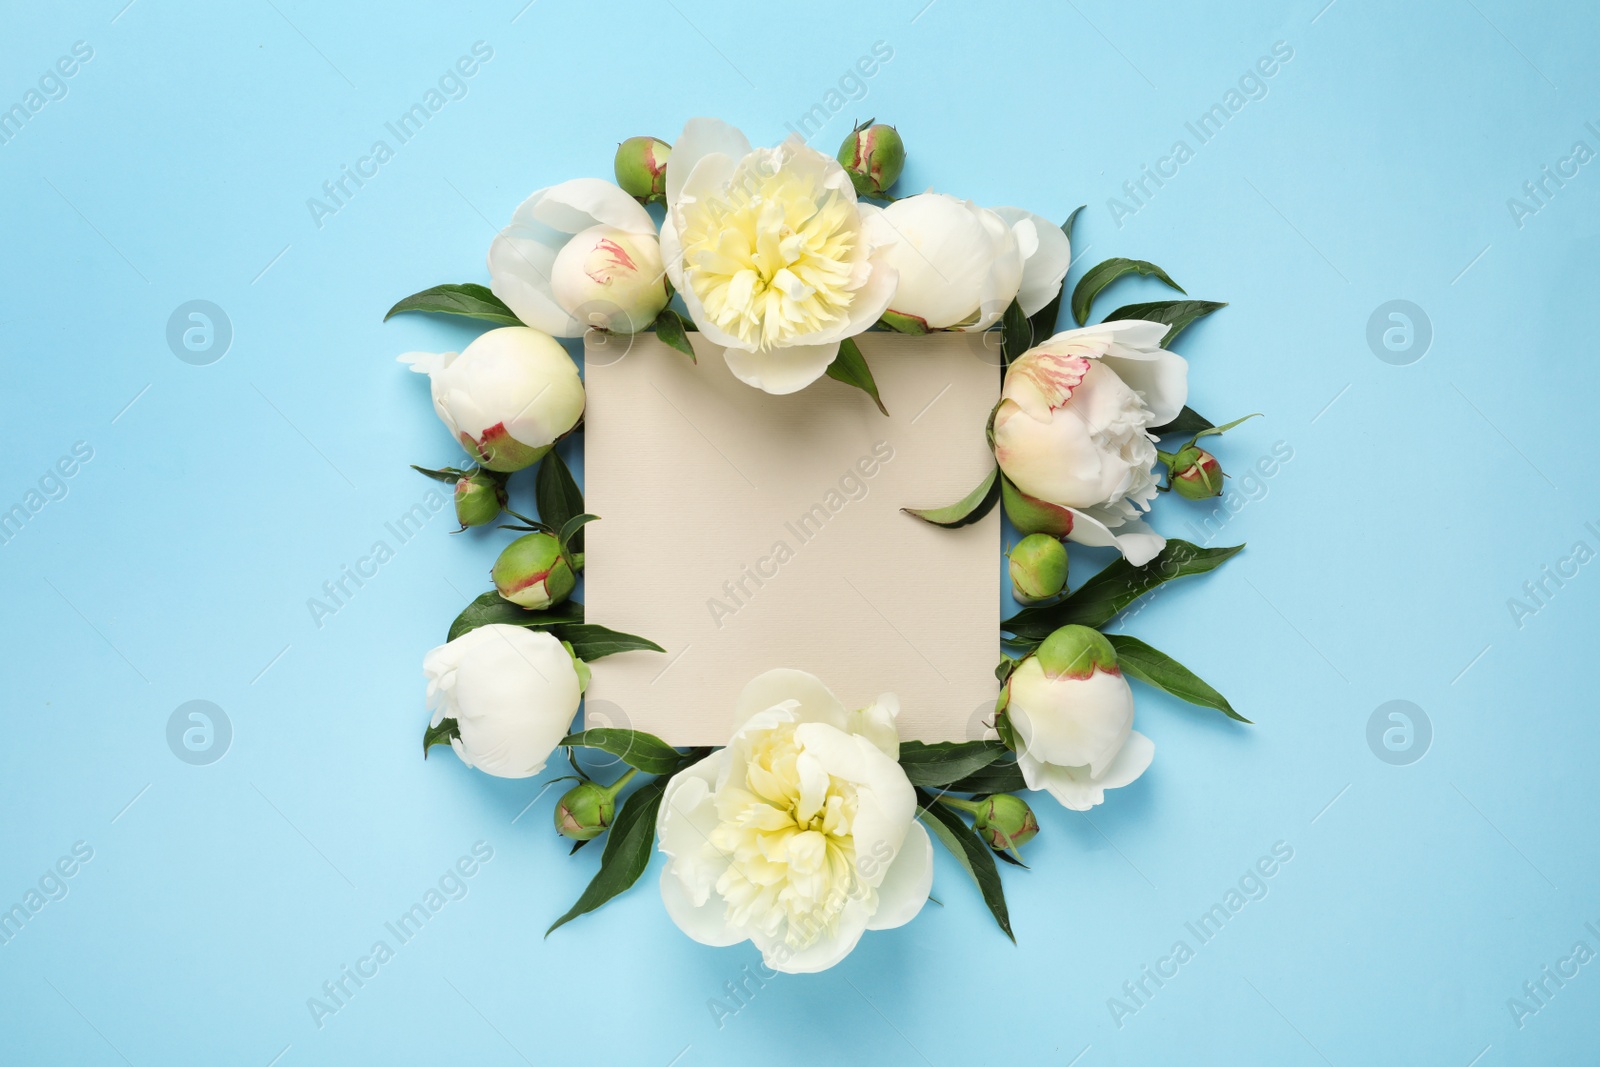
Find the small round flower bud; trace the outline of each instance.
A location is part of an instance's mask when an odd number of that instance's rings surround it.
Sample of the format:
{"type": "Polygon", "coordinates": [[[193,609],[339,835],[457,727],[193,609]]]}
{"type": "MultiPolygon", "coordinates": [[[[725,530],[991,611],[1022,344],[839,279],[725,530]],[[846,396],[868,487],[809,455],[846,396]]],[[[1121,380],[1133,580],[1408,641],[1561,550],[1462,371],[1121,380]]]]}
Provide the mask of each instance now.
{"type": "Polygon", "coordinates": [[[591,840],[604,832],[614,820],[615,798],[613,792],[595,782],[587,781],[581,783],[563,795],[557,804],[554,814],[555,827],[562,836],[579,841],[591,840]]]}
{"type": "Polygon", "coordinates": [[[619,145],[615,158],[614,168],[618,186],[642,203],[664,201],[665,173],[671,151],[670,145],[654,137],[638,136],[630,138],[619,145]]]}
{"type": "Polygon", "coordinates": [[[1024,537],[1009,553],[1009,570],[1015,599],[1020,603],[1028,604],[1058,596],[1065,587],[1068,574],[1068,555],[1065,547],[1059,539],[1043,533],[1035,533],[1024,537]]]}
{"type": "Polygon", "coordinates": [[[854,130],[843,142],[836,158],[850,176],[859,196],[883,198],[899,177],[906,159],[904,143],[895,128],[882,124],[874,124],[854,130]]]}
{"type": "Polygon", "coordinates": [[[1191,443],[1179,451],[1170,466],[1171,484],[1178,494],[1188,499],[1197,500],[1218,496],[1222,491],[1223,471],[1215,456],[1191,443]]]}
{"type": "Polygon", "coordinates": [[[974,829],[993,849],[1002,850],[1021,846],[1033,838],[1039,829],[1035,816],[1028,804],[1019,797],[1009,794],[996,794],[976,802],[974,829]]]}
{"type": "Polygon", "coordinates": [[[462,529],[491,523],[497,518],[507,502],[507,494],[502,481],[483,469],[477,469],[456,481],[454,493],[454,502],[457,519],[462,529]]]}
{"type": "Polygon", "coordinates": [[[576,577],[570,563],[561,552],[557,538],[550,533],[536,532],[520,537],[504,549],[491,570],[496,589],[503,598],[522,607],[535,610],[545,609],[566,599],[576,585],[576,577]]]}

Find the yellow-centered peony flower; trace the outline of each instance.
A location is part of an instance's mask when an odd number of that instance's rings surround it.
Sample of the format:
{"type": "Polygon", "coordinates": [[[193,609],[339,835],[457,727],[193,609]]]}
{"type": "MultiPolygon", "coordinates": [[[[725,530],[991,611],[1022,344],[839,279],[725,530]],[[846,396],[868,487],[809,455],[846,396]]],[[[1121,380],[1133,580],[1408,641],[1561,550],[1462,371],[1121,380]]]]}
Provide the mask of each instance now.
{"type": "Polygon", "coordinates": [[[795,136],[776,148],[752,150],[741,132],[714,119],[693,119],[675,144],[667,172],[668,213],[662,228],[662,253],[668,274],[702,334],[725,349],[728,366],[739,379],[773,394],[795,392],[820,377],[837,354],[839,342],[869,328],[888,306],[897,278],[882,249],[893,240],[878,208],[860,204],[848,176],[837,161],[809,147],[795,136]]]}
{"type": "Polygon", "coordinates": [[[752,940],[771,968],[792,973],[817,972],[847,956],[865,931],[901,926],[921,910],[931,882],[931,843],[915,817],[916,795],[897,759],[896,699],[888,694],[862,711],[848,712],[817,678],[797,670],[774,670],[753,680],[738,700],[736,732],[729,745],[674,776],[666,788],[658,819],[661,849],[669,858],[662,875],[662,895],[671,918],[692,938],[715,946],[752,940]]]}
{"type": "Polygon", "coordinates": [[[684,226],[679,235],[686,264],[685,277],[700,299],[708,319],[748,348],[768,349],[801,335],[827,330],[847,320],[856,292],[851,288],[853,252],[858,241],[859,213],[853,197],[826,185],[820,174],[790,168],[764,174],[768,154],[752,154],[739,164],[730,183],[736,195],[732,203],[713,198],[682,214],[684,226]]]}

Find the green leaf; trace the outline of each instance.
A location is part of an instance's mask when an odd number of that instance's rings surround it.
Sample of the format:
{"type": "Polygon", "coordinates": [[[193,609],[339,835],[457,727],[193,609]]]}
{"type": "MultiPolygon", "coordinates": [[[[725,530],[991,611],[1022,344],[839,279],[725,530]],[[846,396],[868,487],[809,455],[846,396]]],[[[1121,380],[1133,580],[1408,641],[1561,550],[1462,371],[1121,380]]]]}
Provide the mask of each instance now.
{"type": "Polygon", "coordinates": [[[1158,436],[1173,434],[1183,434],[1194,435],[1213,427],[1212,423],[1189,407],[1185,406],[1178,415],[1170,422],[1161,426],[1152,428],[1148,431],[1158,436]]]}
{"type": "Polygon", "coordinates": [[[687,758],[680,752],[657,737],[646,732],[615,728],[596,728],[569,735],[559,743],[563,746],[577,746],[598,749],[618,757],[631,766],[651,775],[671,775],[686,764],[687,758]]]}
{"type": "Polygon", "coordinates": [[[590,522],[599,520],[599,516],[587,513],[571,516],[562,523],[557,533],[558,542],[563,553],[567,555],[570,544],[576,552],[581,545],[581,541],[574,542],[583,526],[590,522]]]}
{"type": "Polygon", "coordinates": [[[925,743],[913,741],[901,742],[898,759],[910,782],[916,786],[941,787],[965,777],[987,766],[1006,753],[1006,748],[997,741],[978,740],[963,742],[925,743]]]}
{"type": "Polygon", "coordinates": [[[454,484],[467,472],[459,471],[453,468],[430,469],[412,464],[411,469],[438,481],[454,484]]]}
{"type": "Polygon", "coordinates": [[[1116,651],[1119,666],[1126,674],[1193,704],[1218,710],[1236,721],[1252,725],[1250,720],[1238,714],[1221,694],[1174,659],[1136,638],[1121,634],[1106,635],[1116,651]]]}
{"type": "Polygon", "coordinates": [[[1043,639],[1060,627],[1069,624],[1079,624],[1097,628],[1102,627],[1136,599],[1153,589],[1175,578],[1205,573],[1217,567],[1243,549],[1244,545],[1203,549],[1183,540],[1171,539],[1159,555],[1142,567],[1134,567],[1124,559],[1117,559],[1059,603],[1026,608],[1001,623],[1001,629],[1022,637],[1043,639]]]}
{"type": "Polygon", "coordinates": [[[621,652],[644,650],[659,652],[666,651],[661,646],[644,638],[611,630],[601,625],[578,622],[573,623],[563,622],[550,627],[558,638],[571,644],[575,655],[586,662],[621,652]]]}
{"type": "Polygon", "coordinates": [[[574,918],[597,909],[633,885],[648,865],[654,849],[656,819],[666,784],[660,779],[654,779],[632,793],[622,804],[607,835],[599,869],[576,903],[548,928],[545,937],[574,918]]]}
{"type": "Polygon", "coordinates": [[[840,344],[837,356],[827,369],[827,376],[843,383],[860,389],[868,394],[883,415],[888,415],[870,369],[853,338],[846,338],[840,344]]]}
{"type": "Polygon", "coordinates": [[[1181,300],[1131,304],[1118,308],[1105,317],[1104,321],[1138,319],[1168,324],[1170,328],[1162,342],[1163,347],[1168,347],[1183,329],[1192,323],[1228,305],[1224,302],[1196,300],[1181,300]]]}
{"type": "Polygon", "coordinates": [[[1028,317],[1023,313],[1019,303],[1014,299],[1004,312],[1001,322],[1002,330],[1002,356],[1007,365],[1033,346],[1033,331],[1028,317]]]}
{"type": "Polygon", "coordinates": [[[1103,290],[1119,278],[1132,274],[1153,276],[1181,294],[1185,291],[1163,269],[1147,261],[1117,257],[1106,260],[1089,269],[1080,280],[1072,295],[1071,306],[1074,319],[1080,326],[1086,322],[1093,301],[1103,290]]]}
{"type": "Polygon", "coordinates": [[[508,326],[520,326],[524,325],[509,308],[485,286],[473,283],[439,285],[407,297],[395,304],[385,315],[385,321],[402,312],[417,311],[456,315],[508,326]]]}
{"type": "Polygon", "coordinates": [[[459,614],[449,628],[447,640],[452,640],[479,627],[492,624],[507,624],[523,626],[533,629],[551,629],[559,625],[583,623],[584,609],[581,603],[569,600],[542,611],[529,610],[505,600],[494,589],[480,595],[459,614]]]}
{"type": "Polygon", "coordinates": [[[669,307],[663,309],[654,322],[654,328],[659,340],[673,348],[687,355],[693,363],[697,363],[696,354],[688,338],[683,318],[673,309],[669,307]]]}
{"type": "MultiPolygon", "coordinates": [[[[1062,287],[1049,303],[1029,318],[1030,332],[1033,344],[1037,344],[1054,335],[1059,318],[1061,306],[1065,292],[1065,276],[1063,276],[1062,287]]],[[[1061,227],[1070,242],[1075,221],[1087,205],[1082,205],[1071,213],[1061,227]]]]}
{"type": "Polygon", "coordinates": [[[988,845],[951,809],[939,804],[925,791],[917,789],[920,806],[917,815],[952,853],[972,877],[1001,930],[1015,943],[998,871],[988,845]]]}
{"type": "Polygon", "coordinates": [[[424,741],[424,758],[427,758],[429,749],[435,745],[448,745],[452,739],[459,738],[459,725],[457,720],[452,718],[441,719],[439,726],[430,726],[425,730],[424,741]]]}
{"type": "MultiPolygon", "coordinates": [[[[535,480],[535,499],[540,520],[555,530],[561,530],[570,519],[584,513],[583,495],[566,464],[556,449],[552,448],[539,464],[535,480]]],[[[573,539],[573,551],[583,551],[583,538],[580,531],[573,539]]]]}
{"type": "Polygon", "coordinates": [[[992,510],[1000,496],[999,469],[997,465],[976,488],[960,501],[948,506],[927,509],[901,508],[903,512],[940,527],[952,529],[962,527],[980,521],[992,510]]]}
{"type": "Polygon", "coordinates": [[[1013,793],[1027,791],[1027,785],[1016,762],[998,760],[988,766],[945,787],[948,792],[979,794],[1013,793]]]}
{"type": "Polygon", "coordinates": [[[1261,417],[1261,413],[1254,413],[1242,417],[1220,426],[1212,426],[1197,432],[1194,437],[1197,440],[1206,436],[1222,434],[1231,429],[1254,417],[1261,417]]]}

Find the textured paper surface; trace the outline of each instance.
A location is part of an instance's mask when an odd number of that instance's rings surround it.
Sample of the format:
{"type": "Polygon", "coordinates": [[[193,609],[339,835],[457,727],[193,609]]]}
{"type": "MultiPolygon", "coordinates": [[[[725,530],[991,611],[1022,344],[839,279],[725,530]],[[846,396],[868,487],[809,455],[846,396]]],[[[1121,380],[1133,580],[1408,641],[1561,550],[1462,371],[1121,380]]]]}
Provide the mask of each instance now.
{"type": "Polygon", "coordinates": [[[797,394],[772,397],[733,378],[716,347],[694,335],[698,365],[646,333],[629,341],[592,334],[586,345],[585,497],[587,509],[601,518],[586,529],[585,601],[589,620],[656,640],[668,653],[624,653],[595,663],[586,723],[644,729],[676,745],[722,745],[729,739],[734,699],[749,679],[773,667],[794,667],[815,673],[852,709],[887,691],[900,695],[902,738],[932,741],[976,738],[996,696],[1000,576],[999,509],[963,530],[942,530],[900,512],[902,506],[943,506],[964,497],[990,469],[983,428],[1000,391],[995,356],[977,337],[870,334],[859,341],[892,416],[885,418],[863,392],[825,378],[797,394]]]}

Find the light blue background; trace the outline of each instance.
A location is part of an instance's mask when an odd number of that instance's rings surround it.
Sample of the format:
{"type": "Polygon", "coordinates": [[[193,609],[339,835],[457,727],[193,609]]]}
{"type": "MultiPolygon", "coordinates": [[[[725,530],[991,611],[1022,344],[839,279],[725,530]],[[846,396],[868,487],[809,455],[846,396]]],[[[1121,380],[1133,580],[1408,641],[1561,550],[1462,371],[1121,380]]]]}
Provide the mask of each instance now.
{"type": "MultiPolygon", "coordinates": [[[[1519,628],[1506,603],[1600,527],[1589,431],[1600,392],[1593,324],[1600,164],[1590,163],[1519,227],[1506,202],[1600,126],[1599,16],[1591,4],[1466,0],[1186,4],[903,2],[584,4],[561,0],[338,6],[296,0],[104,2],[5,6],[0,105],[15,103],[78,40],[94,57],[0,152],[4,372],[0,509],[12,506],[79,440],[94,455],[0,552],[7,672],[0,905],[17,900],[79,840],[94,856],[0,953],[0,1060],[31,1064],[676,1063],[1139,1064],[1555,1063],[1593,1059],[1600,963],[1589,963],[1519,1028],[1506,1004],[1600,925],[1593,636],[1600,617],[1600,562],[1587,565],[1519,628]],[[319,629],[305,605],[430,486],[405,466],[453,459],[420,381],[392,362],[401,350],[460,346],[474,330],[417,316],[381,323],[392,300],[437,282],[479,280],[492,232],[530,190],[577,175],[608,175],[615,142],[715,113],[771,144],[879,40],[894,56],[813,140],[831,152],[858,116],[896,122],[913,155],[902,189],[935,188],[1059,217],[1082,202],[1075,271],[1110,254],[1156,259],[1195,296],[1233,302],[1178,344],[1193,361],[1193,404],[1216,420],[1262,410],[1217,449],[1236,476],[1282,441],[1294,456],[1248,494],[1213,542],[1251,545],[1219,573],[1164,592],[1126,627],[1196,668],[1259,725],[1246,729],[1141,688],[1138,724],[1159,746],[1151,772],[1086,817],[1042,804],[1032,872],[1004,870],[1019,946],[996,932],[969,882],[941,856],[934,905],[821,976],[779,978],[719,1029],[707,1004],[755,953],[698,947],[666,920],[653,881],[543,941],[593,871],[595,851],[568,861],[548,825],[550,795],[513,823],[541,786],[473,775],[450,757],[420,760],[421,661],[467,594],[479,592],[502,533],[449,537],[441,514],[319,629]],[[305,1005],[478,840],[495,850],[469,887],[319,1030],[305,1005]],[[495,54],[454,101],[320,229],[305,204],[480,39],[495,54]],[[1294,854],[1246,908],[1119,1028],[1107,1005],[1278,841],[1294,854]],[[216,701],[233,722],[232,750],[210,767],[180,763],[164,740],[168,716],[189,699],[216,701]],[[190,299],[214,300],[232,320],[232,349],[209,367],[181,363],[164,341],[169,314],[190,299]],[[1367,746],[1368,716],[1392,698],[1416,702],[1432,722],[1431,750],[1408,767],[1382,763],[1367,746]],[[1435,336],[1420,362],[1394,367],[1368,349],[1368,316],[1392,298],[1422,306],[1435,336]],[[1281,40],[1294,55],[1208,145],[1184,131],[1281,40]],[[1182,137],[1196,155],[1119,229],[1106,202],[1182,137]]],[[[1179,536],[1202,509],[1163,499],[1156,524],[1179,536]]],[[[1159,286],[1122,283],[1101,306],[1160,297],[1159,286]]]]}

